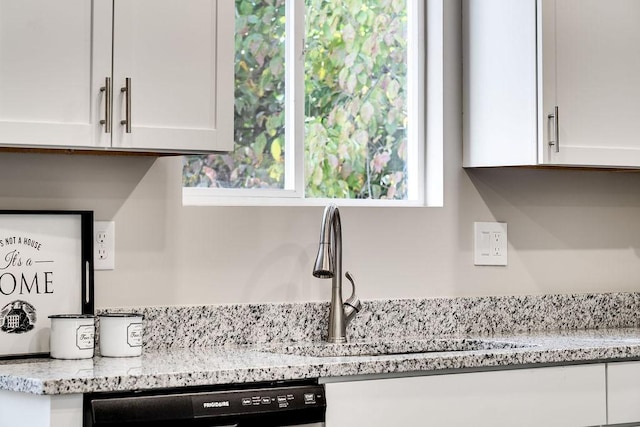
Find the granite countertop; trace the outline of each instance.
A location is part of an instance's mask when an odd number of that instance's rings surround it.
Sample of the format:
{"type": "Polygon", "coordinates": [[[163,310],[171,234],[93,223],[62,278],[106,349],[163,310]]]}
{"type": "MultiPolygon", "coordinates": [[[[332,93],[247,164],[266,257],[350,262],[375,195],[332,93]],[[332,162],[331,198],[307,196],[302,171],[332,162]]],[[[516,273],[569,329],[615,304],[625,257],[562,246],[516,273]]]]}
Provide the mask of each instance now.
{"type": "MultiPolygon", "coordinates": [[[[440,370],[475,369],[602,361],[640,359],[640,328],[606,328],[608,329],[565,330],[483,335],[461,335],[446,337],[460,343],[481,339],[487,348],[455,351],[382,355],[332,356],[309,356],[304,354],[329,354],[336,349],[336,345],[304,343],[287,344],[265,343],[242,345],[211,346],[206,348],[171,348],[146,350],[141,357],[123,358],[95,358],[75,361],[40,359],[15,361],[0,363],[0,389],[27,393],[48,395],[131,390],[204,385],[360,375],[417,372],[427,373],[440,370]],[[283,354],[278,351],[297,352],[301,354],[283,354]]],[[[384,351],[394,351],[394,342],[405,350],[430,339],[425,337],[375,341],[384,344],[384,351]]],[[[357,343],[351,345],[357,348],[370,348],[357,343]]]]}
{"type": "MultiPolygon", "coordinates": [[[[617,360],[640,360],[640,293],[614,293],[596,294],[540,295],[443,298],[362,301],[363,307],[348,328],[349,346],[322,344],[328,325],[328,302],[279,303],[149,307],[130,307],[102,309],[97,312],[136,312],[144,315],[144,348],[142,357],[74,360],[32,359],[0,362],[0,390],[47,395],[133,390],[188,386],[415,372],[427,374],[437,371],[463,369],[487,369],[617,360]],[[396,354],[372,356],[377,352],[396,354]]],[[[99,339],[99,320],[96,335],[99,339]]]]}

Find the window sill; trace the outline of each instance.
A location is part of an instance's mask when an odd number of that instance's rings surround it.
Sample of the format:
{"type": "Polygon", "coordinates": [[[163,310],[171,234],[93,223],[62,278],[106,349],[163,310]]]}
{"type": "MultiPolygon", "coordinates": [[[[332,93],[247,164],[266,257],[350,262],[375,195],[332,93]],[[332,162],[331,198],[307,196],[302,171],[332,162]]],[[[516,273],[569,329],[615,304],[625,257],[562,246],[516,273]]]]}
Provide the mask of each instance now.
{"type": "Polygon", "coordinates": [[[262,207],[266,206],[281,207],[302,207],[325,206],[331,202],[341,207],[392,207],[396,208],[401,207],[413,208],[418,207],[426,207],[423,201],[412,200],[343,199],[315,198],[302,198],[293,194],[289,197],[268,197],[266,193],[264,197],[255,196],[260,190],[249,190],[252,195],[240,194],[234,196],[212,195],[211,189],[205,188],[183,188],[183,206],[258,206],[262,207]]]}

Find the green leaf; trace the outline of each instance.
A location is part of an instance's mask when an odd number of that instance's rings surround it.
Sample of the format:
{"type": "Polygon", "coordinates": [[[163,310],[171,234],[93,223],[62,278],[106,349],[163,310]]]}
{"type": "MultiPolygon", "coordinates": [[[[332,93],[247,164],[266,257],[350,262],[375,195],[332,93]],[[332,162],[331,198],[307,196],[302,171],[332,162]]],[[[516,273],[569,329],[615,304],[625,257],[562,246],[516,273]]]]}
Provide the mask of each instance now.
{"type": "Polygon", "coordinates": [[[398,96],[400,90],[400,86],[398,82],[396,81],[397,80],[391,79],[388,84],[387,86],[386,93],[388,99],[392,102],[396,100],[398,96]]]}
{"type": "Polygon", "coordinates": [[[280,163],[282,160],[281,155],[282,157],[282,150],[281,146],[280,139],[277,138],[272,141],[271,146],[271,153],[272,157],[276,162],[280,163]]]}
{"type": "Polygon", "coordinates": [[[368,101],[366,101],[362,106],[360,110],[360,116],[363,121],[363,123],[368,124],[371,120],[375,112],[373,105],[368,101]]]}
{"type": "Polygon", "coordinates": [[[261,159],[265,149],[267,143],[267,139],[264,133],[260,133],[256,138],[254,144],[252,144],[253,150],[257,156],[261,159]]]}

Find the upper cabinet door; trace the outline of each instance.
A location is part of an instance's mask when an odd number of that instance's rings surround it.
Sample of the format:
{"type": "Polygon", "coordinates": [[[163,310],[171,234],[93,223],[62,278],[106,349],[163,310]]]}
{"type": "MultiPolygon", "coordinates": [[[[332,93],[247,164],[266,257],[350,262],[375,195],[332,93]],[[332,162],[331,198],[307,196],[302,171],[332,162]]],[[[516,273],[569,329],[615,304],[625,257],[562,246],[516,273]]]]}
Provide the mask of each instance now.
{"type": "Polygon", "coordinates": [[[537,97],[538,86],[537,51],[536,2],[529,0],[463,0],[463,85],[464,107],[463,121],[464,167],[490,166],[537,165],[538,118],[537,97]]]}
{"type": "Polygon", "coordinates": [[[100,115],[105,113],[103,98],[100,89],[110,72],[111,40],[111,3],[102,1],[76,0],[57,0],[53,2],[37,0],[0,0],[0,146],[33,146],[72,147],[110,145],[110,137],[104,133],[104,127],[99,124],[100,115]]]}
{"type": "Polygon", "coordinates": [[[114,0],[114,57],[113,61],[114,103],[113,148],[126,150],[188,152],[228,151],[233,149],[234,51],[234,31],[235,13],[234,2],[229,0],[114,0]],[[123,90],[129,78],[129,91],[123,90]],[[126,123],[130,117],[129,130],[126,123]]]}
{"type": "Polygon", "coordinates": [[[463,126],[465,167],[542,165],[640,168],[640,0],[463,0],[463,81],[464,105],[463,126]]]}
{"type": "Polygon", "coordinates": [[[551,113],[553,106],[558,106],[559,116],[559,152],[550,149],[544,163],[558,164],[630,167],[640,167],[640,0],[544,0],[543,5],[543,56],[545,76],[545,113],[551,113]]]}

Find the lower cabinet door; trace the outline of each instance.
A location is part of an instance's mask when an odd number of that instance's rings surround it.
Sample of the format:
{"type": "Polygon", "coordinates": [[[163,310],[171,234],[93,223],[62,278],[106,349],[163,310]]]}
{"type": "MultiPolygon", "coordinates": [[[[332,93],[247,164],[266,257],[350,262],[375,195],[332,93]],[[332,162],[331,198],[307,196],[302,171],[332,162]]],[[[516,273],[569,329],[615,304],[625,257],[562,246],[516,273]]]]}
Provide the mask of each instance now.
{"type": "Polygon", "coordinates": [[[635,423],[640,426],[640,362],[621,362],[607,364],[608,424],[635,423]]]}
{"type": "Polygon", "coordinates": [[[606,424],[606,403],[605,364],[588,365],[422,376],[342,382],[327,381],[326,387],[327,403],[327,427],[362,426],[436,426],[440,427],[473,426],[565,427],[594,426],[606,424]]]}
{"type": "Polygon", "coordinates": [[[36,395],[25,393],[0,390],[0,426],[11,426],[46,427],[83,427],[83,394],[55,395],[36,395]]]}

